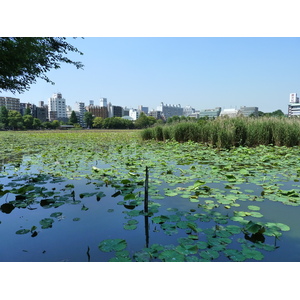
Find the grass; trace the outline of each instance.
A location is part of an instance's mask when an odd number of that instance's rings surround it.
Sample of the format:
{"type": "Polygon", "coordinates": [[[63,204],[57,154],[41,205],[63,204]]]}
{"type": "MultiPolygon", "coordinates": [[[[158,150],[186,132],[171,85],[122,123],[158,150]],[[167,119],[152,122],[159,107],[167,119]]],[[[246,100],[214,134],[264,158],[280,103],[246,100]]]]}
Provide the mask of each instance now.
{"type": "Polygon", "coordinates": [[[239,117],[235,118],[218,118],[214,120],[201,120],[198,122],[180,122],[169,125],[159,125],[152,128],[147,128],[140,133],[143,140],[148,140],[152,139],[160,141],[164,141],[172,139],[178,142],[185,142],[190,141],[204,143],[220,148],[228,148],[242,146],[255,147],[259,145],[270,145],[291,147],[300,145],[300,120],[295,118],[282,118],[268,117],[254,118],[239,117]]]}

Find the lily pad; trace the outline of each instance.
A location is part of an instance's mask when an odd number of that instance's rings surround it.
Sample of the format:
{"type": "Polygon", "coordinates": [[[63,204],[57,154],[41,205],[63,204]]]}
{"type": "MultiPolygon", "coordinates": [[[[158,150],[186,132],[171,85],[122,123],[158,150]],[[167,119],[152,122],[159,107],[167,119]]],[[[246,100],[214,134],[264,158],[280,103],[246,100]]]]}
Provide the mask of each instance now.
{"type": "Polygon", "coordinates": [[[42,219],[39,223],[43,226],[40,228],[44,229],[51,228],[54,221],[53,219],[49,218],[46,218],[42,219]]]}
{"type": "Polygon", "coordinates": [[[103,240],[98,246],[99,249],[104,252],[119,251],[124,249],[127,247],[127,243],[125,240],[121,239],[105,239],[107,240],[103,240]]]}
{"type": "Polygon", "coordinates": [[[20,234],[26,234],[30,232],[30,230],[28,229],[21,229],[17,231],[16,230],[16,234],[22,235],[20,234]]]}

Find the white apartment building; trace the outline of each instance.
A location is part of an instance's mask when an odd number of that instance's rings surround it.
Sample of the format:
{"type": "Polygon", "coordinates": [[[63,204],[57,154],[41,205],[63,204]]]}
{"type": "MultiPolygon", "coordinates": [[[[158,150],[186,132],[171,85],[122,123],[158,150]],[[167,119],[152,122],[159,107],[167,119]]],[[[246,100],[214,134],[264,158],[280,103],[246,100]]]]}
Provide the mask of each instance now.
{"type": "Polygon", "coordinates": [[[129,112],[129,117],[133,118],[131,119],[133,120],[137,120],[139,118],[140,114],[140,112],[136,109],[130,109],[129,112]]]}
{"type": "Polygon", "coordinates": [[[61,93],[54,93],[52,97],[48,99],[48,115],[49,121],[58,120],[68,121],[67,115],[66,106],[66,100],[63,98],[61,93]]]}
{"type": "Polygon", "coordinates": [[[300,116],[300,108],[299,97],[297,97],[297,93],[290,93],[290,96],[288,108],[288,115],[289,117],[294,116],[300,116]]]}

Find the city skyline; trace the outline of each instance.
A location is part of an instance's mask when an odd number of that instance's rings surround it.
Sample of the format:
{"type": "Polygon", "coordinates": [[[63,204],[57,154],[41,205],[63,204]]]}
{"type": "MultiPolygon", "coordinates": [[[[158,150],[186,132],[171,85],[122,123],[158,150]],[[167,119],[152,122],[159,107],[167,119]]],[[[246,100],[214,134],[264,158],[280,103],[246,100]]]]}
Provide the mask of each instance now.
{"type": "Polygon", "coordinates": [[[85,65],[84,70],[77,70],[73,67],[65,64],[58,70],[52,70],[46,74],[56,83],[54,86],[39,79],[30,89],[22,94],[5,92],[0,93],[0,96],[20,98],[20,102],[28,102],[36,104],[40,101],[46,102],[52,94],[60,92],[66,100],[67,104],[73,107],[76,102],[84,102],[88,104],[90,100],[94,100],[95,104],[103,97],[115,105],[137,108],[140,104],[154,110],[161,103],[185,106],[191,106],[197,110],[219,107],[223,108],[238,108],[242,106],[255,106],[265,113],[280,109],[286,114],[288,109],[289,99],[289,94],[298,92],[297,86],[300,81],[298,51],[300,44],[300,38],[184,38],[68,38],[68,41],[85,54],[81,56],[73,53],[68,54],[73,60],[80,61],[85,65]]]}

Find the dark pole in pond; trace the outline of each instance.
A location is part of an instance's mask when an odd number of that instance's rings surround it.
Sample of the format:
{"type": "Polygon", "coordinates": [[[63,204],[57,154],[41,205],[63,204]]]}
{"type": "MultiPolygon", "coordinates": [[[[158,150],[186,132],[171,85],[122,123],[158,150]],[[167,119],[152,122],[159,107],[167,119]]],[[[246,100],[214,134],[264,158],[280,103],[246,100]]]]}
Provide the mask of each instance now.
{"type": "Polygon", "coordinates": [[[146,165],[145,178],[145,191],[144,206],[144,210],[145,214],[148,214],[148,168],[146,165]]]}
{"type": "Polygon", "coordinates": [[[145,227],[146,244],[146,248],[150,247],[149,246],[149,232],[148,209],[148,167],[146,167],[145,176],[145,192],[144,205],[144,209],[145,227]]]}

